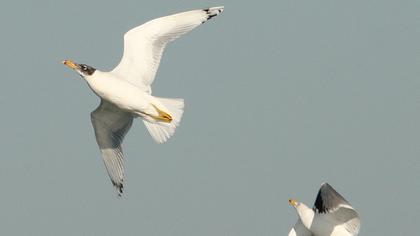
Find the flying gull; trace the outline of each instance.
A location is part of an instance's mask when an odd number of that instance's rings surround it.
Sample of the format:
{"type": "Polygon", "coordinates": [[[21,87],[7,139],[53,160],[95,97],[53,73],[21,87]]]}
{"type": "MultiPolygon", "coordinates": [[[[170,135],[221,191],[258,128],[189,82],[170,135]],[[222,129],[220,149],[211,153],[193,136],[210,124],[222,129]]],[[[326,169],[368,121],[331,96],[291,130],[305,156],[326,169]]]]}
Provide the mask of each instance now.
{"type": "Polygon", "coordinates": [[[355,209],[350,204],[350,203],[346,200],[327,183],[323,183],[321,186],[312,209],[304,204],[293,199],[290,199],[289,202],[297,211],[299,218],[295,225],[289,233],[289,236],[354,236],[358,234],[360,226],[360,220],[359,215],[355,209]]]}
{"type": "Polygon", "coordinates": [[[134,118],[141,118],[153,139],[159,143],[163,143],[174,134],[176,128],[179,124],[183,113],[184,103],[183,99],[164,98],[152,96],[151,85],[155,77],[165,46],[170,42],[221,13],[224,7],[213,7],[211,8],[188,11],[155,19],[132,29],[124,35],[124,51],[121,61],[112,71],[104,72],[84,64],[78,64],[66,59],[63,64],[76,71],[80,76],[84,78],[93,92],[101,98],[100,104],[91,114],[91,119],[98,145],[105,165],[112,182],[121,197],[123,191],[124,170],[123,163],[123,154],[121,145],[126,134],[129,130],[134,118]]]}

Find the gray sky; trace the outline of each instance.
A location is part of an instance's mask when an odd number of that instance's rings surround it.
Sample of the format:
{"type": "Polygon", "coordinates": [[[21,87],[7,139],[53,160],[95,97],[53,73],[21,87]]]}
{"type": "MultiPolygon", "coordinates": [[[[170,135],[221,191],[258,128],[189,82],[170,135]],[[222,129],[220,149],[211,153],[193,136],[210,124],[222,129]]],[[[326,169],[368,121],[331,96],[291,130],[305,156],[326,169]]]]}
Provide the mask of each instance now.
{"type": "Polygon", "coordinates": [[[180,1],[64,1],[41,0],[37,1],[5,1],[0,9],[2,85],[0,89],[2,157],[0,161],[0,183],[2,190],[0,207],[1,235],[197,235],[215,236],[286,235],[298,216],[286,202],[291,196],[312,206],[320,183],[327,181],[352,203],[362,216],[361,235],[412,235],[416,233],[420,214],[420,124],[420,27],[420,1],[363,1],[180,1]],[[166,97],[183,97],[186,101],[186,108],[182,122],[175,135],[167,144],[156,145],[138,119],[125,139],[126,185],[124,198],[118,199],[107,175],[97,147],[90,121],[90,114],[99,101],[77,74],[60,64],[64,58],[86,63],[102,70],[110,70],[118,63],[122,52],[122,35],[131,28],[154,18],[186,10],[219,5],[225,5],[224,13],[169,45],[165,53],[153,87],[154,95],[166,97]]]}

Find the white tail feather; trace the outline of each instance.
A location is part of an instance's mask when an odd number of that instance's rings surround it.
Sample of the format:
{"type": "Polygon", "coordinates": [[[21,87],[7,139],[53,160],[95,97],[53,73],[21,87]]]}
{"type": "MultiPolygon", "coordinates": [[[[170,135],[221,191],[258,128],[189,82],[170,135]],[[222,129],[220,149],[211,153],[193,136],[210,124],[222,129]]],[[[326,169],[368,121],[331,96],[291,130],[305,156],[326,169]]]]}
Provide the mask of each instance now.
{"type": "Polygon", "coordinates": [[[159,98],[155,97],[159,100],[169,113],[171,115],[172,119],[171,123],[159,122],[150,122],[144,119],[143,121],[150,134],[154,140],[158,143],[163,143],[167,141],[175,132],[176,127],[178,126],[183,115],[184,101],[183,99],[163,98],[159,98]]]}

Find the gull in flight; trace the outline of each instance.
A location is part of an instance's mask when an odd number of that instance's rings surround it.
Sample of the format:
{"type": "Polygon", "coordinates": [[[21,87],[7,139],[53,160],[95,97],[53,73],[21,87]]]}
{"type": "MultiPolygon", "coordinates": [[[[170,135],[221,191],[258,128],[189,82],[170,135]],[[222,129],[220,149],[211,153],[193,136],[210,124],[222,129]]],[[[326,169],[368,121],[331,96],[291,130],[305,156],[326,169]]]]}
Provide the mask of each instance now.
{"type": "Polygon", "coordinates": [[[183,99],[164,98],[152,96],[151,91],[151,85],[155,77],[165,46],[172,41],[219,14],[223,11],[223,7],[214,7],[210,8],[188,11],[155,19],[128,31],[124,36],[124,51],[121,61],[112,71],[104,72],[84,64],[78,64],[66,59],[63,64],[76,71],[81,77],[85,79],[92,91],[101,98],[100,104],[91,114],[91,120],[104,163],[113,184],[116,188],[120,197],[123,192],[123,182],[124,178],[123,155],[121,145],[126,134],[129,130],[134,118],[141,118],[153,139],[159,143],[163,143],[174,134],[176,128],[179,124],[183,113],[184,103],[183,99]]]}
{"type": "Polygon", "coordinates": [[[360,226],[360,217],[356,210],[337,192],[327,183],[323,183],[321,186],[314,204],[314,208],[310,208],[304,204],[293,199],[290,199],[289,202],[297,211],[299,218],[297,222],[288,235],[291,236],[354,236],[358,234],[360,226]]]}

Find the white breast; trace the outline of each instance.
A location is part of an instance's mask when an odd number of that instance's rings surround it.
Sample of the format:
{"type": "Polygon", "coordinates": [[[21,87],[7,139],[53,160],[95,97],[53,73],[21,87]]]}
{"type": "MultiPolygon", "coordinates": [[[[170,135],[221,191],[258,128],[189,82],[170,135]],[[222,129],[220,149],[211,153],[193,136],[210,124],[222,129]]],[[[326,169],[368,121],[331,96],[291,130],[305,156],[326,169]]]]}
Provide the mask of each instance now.
{"type": "Polygon", "coordinates": [[[85,78],[88,83],[90,87],[97,95],[103,99],[112,103],[121,109],[129,111],[135,113],[143,112],[150,108],[150,102],[152,99],[150,95],[139,88],[107,72],[96,71],[93,75],[85,78]]]}

